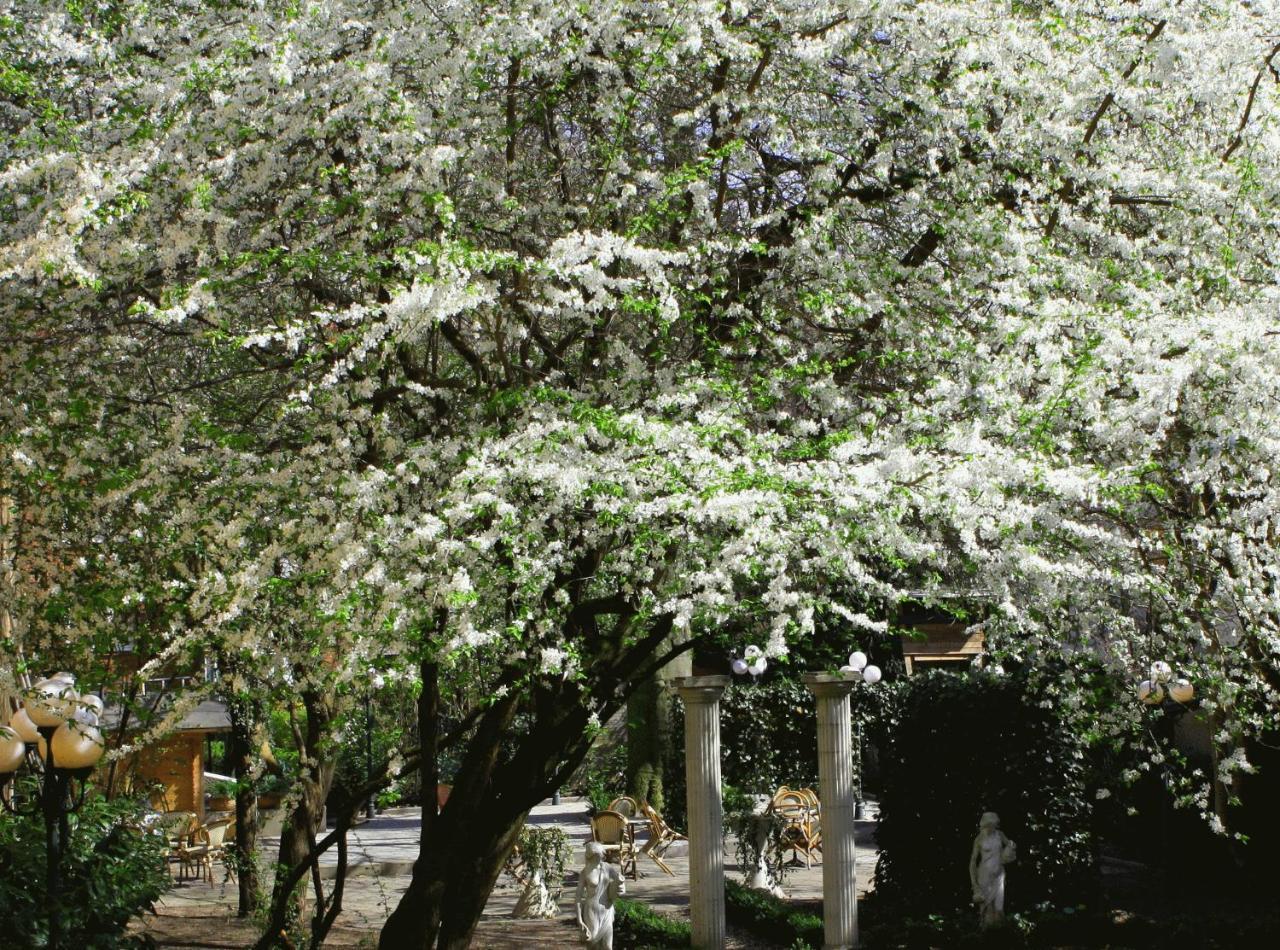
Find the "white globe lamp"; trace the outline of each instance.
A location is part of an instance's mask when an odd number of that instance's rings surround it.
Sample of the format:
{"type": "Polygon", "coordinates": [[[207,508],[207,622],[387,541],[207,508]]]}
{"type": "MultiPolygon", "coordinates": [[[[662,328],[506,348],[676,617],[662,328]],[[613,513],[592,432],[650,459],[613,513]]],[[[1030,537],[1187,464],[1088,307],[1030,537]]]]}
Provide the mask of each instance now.
{"type": "Polygon", "coordinates": [[[60,725],[72,716],[78,696],[73,685],[64,680],[55,677],[38,682],[24,694],[24,709],[34,725],[41,728],[52,728],[60,725]]]}
{"type": "Polygon", "coordinates": [[[1138,687],[1138,696],[1139,700],[1150,705],[1157,705],[1163,701],[1164,697],[1164,688],[1158,683],[1151,680],[1143,680],[1138,687]]]}
{"type": "Polygon", "coordinates": [[[100,731],[94,726],[73,722],[66,722],[54,732],[52,742],[54,763],[56,767],[71,770],[87,769],[97,764],[104,752],[104,743],[100,731]]]}
{"type": "Polygon", "coordinates": [[[9,727],[13,730],[24,743],[33,744],[39,740],[39,732],[24,708],[20,708],[10,719],[9,727]]]}
{"type": "Polygon", "coordinates": [[[8,727],[0,727],[0,774],[17,772],[25,757],[25,743],[13,729],[8,727]]]}
{"type": "Polygon", "coordinates": [[[864,683],[871,684],[878,683],[882,678],[882,673],[879,667],[875,665],[867,665],[862,671],[862,678],[864,683]]]}

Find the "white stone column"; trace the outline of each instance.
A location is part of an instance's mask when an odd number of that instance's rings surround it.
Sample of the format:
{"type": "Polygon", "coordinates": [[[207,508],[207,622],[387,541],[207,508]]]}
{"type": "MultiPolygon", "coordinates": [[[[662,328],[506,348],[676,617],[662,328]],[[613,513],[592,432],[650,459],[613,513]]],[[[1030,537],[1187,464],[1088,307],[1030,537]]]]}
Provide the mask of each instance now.
{"type": "Polygon", "coordinates": [[[675,683],[685,707],[685,746],[690,878],[690,906],[693,946],[699,950],[721,950],[725,944],[725,915],[719,700],[729,681],[729,676],[684,677],[675,683]]]}
{"type": "Polygon", "coordinates": [[[823,882],[824,950],[849,950],[857,945],[855,837],[850,692],[861,679],[861,673],[810,673],[803,676],[806,687],[817,697],[817,715],[823,882]]]}

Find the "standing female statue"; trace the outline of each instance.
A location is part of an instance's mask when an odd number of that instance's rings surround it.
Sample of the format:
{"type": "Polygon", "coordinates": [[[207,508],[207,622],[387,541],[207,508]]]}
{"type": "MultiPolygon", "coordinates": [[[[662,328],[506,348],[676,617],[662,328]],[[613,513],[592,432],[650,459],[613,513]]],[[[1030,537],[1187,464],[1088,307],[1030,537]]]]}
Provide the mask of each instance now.
{"type": "Polygon", "coordinates": [[[973,901],[979,905],[981,927],[985,929],[998,925],[1003,919],[1005,880],[1004,866],[1016,860],[1016,846],[999,828],[999,818],[995,812],[985,812],[981,817],[977,836],[974,841],[969,864],[969,871],[973,892],[973,901]]]}
{"type": "Polygon", "coordinates": [[[578,880],[576,902],[578,923],[589,950],[612,950],[613,938],[614,902],[624,891],[621,867],[605,862],[605,848],[597,842],[588,842],[585,848],[586,862],[578,880]]]}

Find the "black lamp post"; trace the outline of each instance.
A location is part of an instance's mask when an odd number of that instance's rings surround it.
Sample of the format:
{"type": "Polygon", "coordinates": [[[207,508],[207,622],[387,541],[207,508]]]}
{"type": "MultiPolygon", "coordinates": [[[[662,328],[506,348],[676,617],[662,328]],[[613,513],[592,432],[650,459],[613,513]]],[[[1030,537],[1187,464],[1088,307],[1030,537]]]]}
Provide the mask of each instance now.
{"type": "MultiPolygon", "coordinates": [[[[372,690],[370,689],[365,691],[365,736],[366,782],[371,784],[373,769],[373,735],[372,690]]],[[[365,806],[366,819],[373,820],[376,816],[375,793],[371,792],[368,797],[365,806]]]]}
{"type": "Polygon", "coordinates": [[[77,694],[72,675],[62,673],[38,683],[24,694],[23,707],[12,716],[9,727],[0,727],[0,800],[11,814],[43,815],[46,834],[46,882],[49,923],[49,947],[55,950],[61,945],[60,863],[69,838],[68,816],[83,804],[87,780],[105,749],[97,723],[103,704],[97,696],[77,694]],[[24,762],[32,774],[39,777],[39,793],[24,805],[13,800],[12,782],[24,762]]]}

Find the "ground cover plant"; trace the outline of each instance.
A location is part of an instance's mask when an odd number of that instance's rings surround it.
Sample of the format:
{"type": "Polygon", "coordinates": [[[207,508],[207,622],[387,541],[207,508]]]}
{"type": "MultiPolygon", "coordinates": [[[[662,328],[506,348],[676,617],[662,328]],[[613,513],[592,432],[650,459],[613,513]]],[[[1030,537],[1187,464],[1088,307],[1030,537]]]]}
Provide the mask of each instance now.
{"type": "Polygon", "coordinates": [[[758,938],[769,941],[772,945],[800,950],[807,947],[820,948],[823,944],[823,926],[820,903],[815,910],[811,905],[798,906],[793,902],[781,899],[765,892],[751,889],[735,881],[726,880],[725,906],[727,923],[758,938]]]}
{"type": "Polygon", "coordinates": [[[619,950],[654,950],[658,948],[686,948],[691,946],[691,929],[689,921],[656,913],[643,903],[625,898],[619,898],[615,904],[615,943],[619,950]]]}
{"type": "MultiPolygon", "coordinates": [[[[455,792],[443,812],[423,809],[422,858],[383,945],[464,947],[529,809],[573,774],[601,726],[670,658],[712,636],[760,645],[775,661],[822,626],[885,634],[895,606],[979,598],[989,645],[1025,659],[1087,650],[1124,677],[1166,658],[1196,682],[1215,744],[1211,770],[1181,777],[1180,793],[1229,835],[1229,802],[1278,701],[1276,529],[1280,337],[1276,337],[1277,11],[1257,2],[1054,3],[621,0],[585,5],[406,0],[13,2],[0,20],[6,135],[0,138],[0,424],[6,689],[39,672],[90,668],[107,691],[174,669],[204,671],[136,735],[117,736],[114,761],[160,738],[206,694],[232,701],[237,779],[271,770],[255,739],[278,708],[295,758],[269,919],[280,921],[318,851],[342,837],[314,833],[350,726],[377,684],[401,683],[416,700],[417,742],[377,763],[372,786],[414,769],[429,791],[447,767],[455,792]],[[128,648],[132,673],[105,658],[128,648]]],[[[1122,705],[1099,711],[1094,729],[1128,739],[1144,712],[1122,705]]]]}

